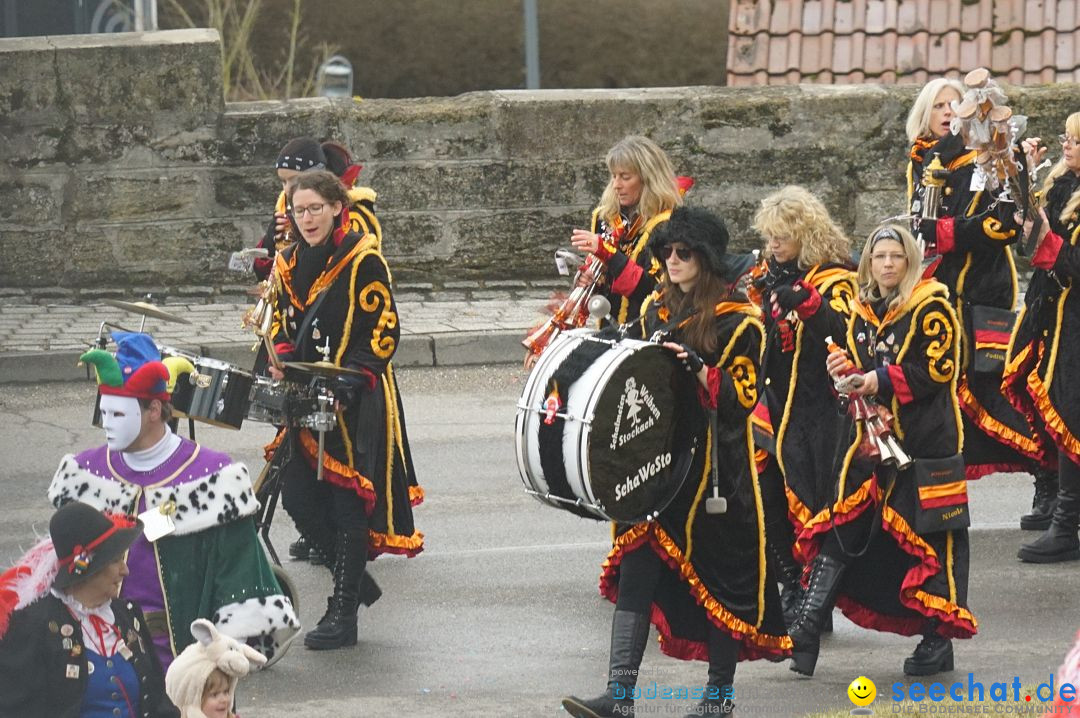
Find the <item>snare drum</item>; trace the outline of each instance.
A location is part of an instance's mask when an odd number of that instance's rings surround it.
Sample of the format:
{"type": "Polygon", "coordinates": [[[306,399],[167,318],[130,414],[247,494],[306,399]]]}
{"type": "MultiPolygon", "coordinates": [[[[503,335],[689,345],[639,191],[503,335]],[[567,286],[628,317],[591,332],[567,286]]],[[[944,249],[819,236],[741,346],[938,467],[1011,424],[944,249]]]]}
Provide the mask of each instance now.
{"type": "Polygon", "coordinates": [[[286,424],[286,405],[287,397],[284,382],[261,375],[255,375],[249,394],[250,401],[247,411],[247,420],[279,426],[286,424]]]}
{"type": "Polygon", "coordinates": [[[178,378],[171,398],[176,416],[185,417],[224,428],[240,429],[247,414],[253,378],[250,373],[226,362],[206,357],[199,357],[194,360],[195,371],[178,378]]]}
{"type": "Polygon", "coordinates": [[[655,343],[633,340],[610,341],[596,338],[591,330],[579,329],[560,334],[542,354],[531,373],[519,401],[516,422],[517,462],[526,490],[544,503],[587,517],[629,523],[653,519],[675,498],[690,470],[699,443],[704,440],[705,417],[695,392],[695,379],[669,351],[655,343]],[[556,411],[550,424],[545,421],[550,411],[556,411]]]}

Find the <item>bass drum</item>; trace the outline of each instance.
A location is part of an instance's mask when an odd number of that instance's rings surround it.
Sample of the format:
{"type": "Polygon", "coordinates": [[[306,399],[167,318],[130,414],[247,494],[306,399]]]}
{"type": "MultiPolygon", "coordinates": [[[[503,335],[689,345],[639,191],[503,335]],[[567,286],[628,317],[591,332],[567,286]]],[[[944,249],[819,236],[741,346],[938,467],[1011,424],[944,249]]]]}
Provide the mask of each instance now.
{"type": "Polygon", "coordinates": [[[544,503],[587,517],[629,524],[653,519],[674,499],[688,476],[696,451],[704,438],[706,421],[695,391],[696,380],[669,351],[654,343],[626,339],[617,341],[599,338],[590,330],[574,330],[558,336],[540,358],[531,373],[519,401],[516,423],[517,462],[526,490],[544,503]]]}

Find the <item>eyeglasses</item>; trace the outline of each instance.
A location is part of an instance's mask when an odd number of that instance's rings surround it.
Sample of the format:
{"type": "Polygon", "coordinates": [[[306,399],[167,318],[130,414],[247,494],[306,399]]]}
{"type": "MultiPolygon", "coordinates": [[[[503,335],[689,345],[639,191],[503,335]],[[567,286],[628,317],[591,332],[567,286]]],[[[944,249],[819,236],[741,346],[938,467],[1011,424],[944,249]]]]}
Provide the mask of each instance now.
{"type": "Polygon", "coordinates": [[[320,216],[326,208],[326,204],[322,203],[317,203],[302,207],[293,207],[292,211],[293,217],[300,218],[306,213],[307,213],[314,217],[320,216]]]}
{"type": "Polygon", "coordinates": [[[1062,145],[1076,147],[1074,146],[1080,145],[1080,139],[1075,138],[1070,136],[1066,134],[1060,134],[1057,138],[1062,145]]]}
{"type": "Polygon", "coordinates": [[[666,245],[661,248],[660,253],[663,260],[668,261],[674,252],[680,261],[687,262],[691,260],[693,256],[693,252],[690,248],[682,247],[676,248],[671,245],[666,245]]]}

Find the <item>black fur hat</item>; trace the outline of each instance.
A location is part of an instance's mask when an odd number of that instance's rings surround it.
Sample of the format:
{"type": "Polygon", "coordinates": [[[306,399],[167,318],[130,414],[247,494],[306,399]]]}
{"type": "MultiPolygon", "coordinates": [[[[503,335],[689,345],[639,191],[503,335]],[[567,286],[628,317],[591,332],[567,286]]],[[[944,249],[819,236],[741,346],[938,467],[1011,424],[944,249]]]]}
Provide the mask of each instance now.
{"type": "Polygon", "coordinates": [[[730,280],[730,268],[726,258],[726,253],[729,237],[725,224],[719,216],[705,209],[685,206],[673,210],[670,219],[656,227],[647,246],[654,256],[662,265],[664,261],[660,253],[665,245],[680,242],[696,252],[703,261],[703,267],[712,273],[730,280]]]}

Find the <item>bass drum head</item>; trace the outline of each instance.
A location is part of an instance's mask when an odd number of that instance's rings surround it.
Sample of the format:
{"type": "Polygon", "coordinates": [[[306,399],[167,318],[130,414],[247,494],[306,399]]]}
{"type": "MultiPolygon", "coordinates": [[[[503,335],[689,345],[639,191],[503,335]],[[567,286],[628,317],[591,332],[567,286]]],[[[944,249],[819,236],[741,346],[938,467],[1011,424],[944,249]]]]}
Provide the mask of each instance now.
{"type": "Polygon", "coordinates": [[[635,523],[655,517],[675,498],[688,475],[706,424],[703,410],[696,396],[696,378],[667,350],[657,345],[648,345],[638,349],[620,362],[594,402],[587,454],[589,483],[593,496],[610,518],[621,523],[635,523]]]}

